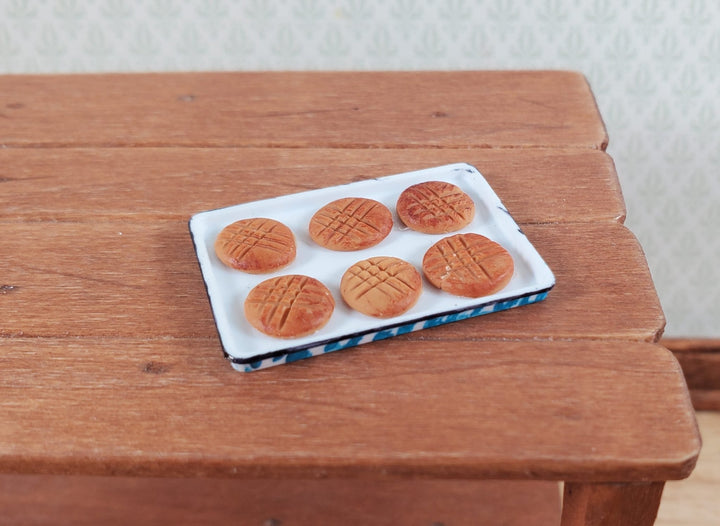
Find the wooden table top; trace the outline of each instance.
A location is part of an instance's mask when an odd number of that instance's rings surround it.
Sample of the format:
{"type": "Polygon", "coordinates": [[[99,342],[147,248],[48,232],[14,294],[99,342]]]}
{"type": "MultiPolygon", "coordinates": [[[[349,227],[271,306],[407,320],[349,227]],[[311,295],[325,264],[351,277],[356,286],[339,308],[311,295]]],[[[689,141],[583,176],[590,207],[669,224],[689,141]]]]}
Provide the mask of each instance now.
{"type": "Polygon", "coordinates": [[[30,76],[0,76],[0,471],[18,473],[250,476],[412,476],[609,481],[667,480],[689,475],[701,446],[685,383],[675,358],[656,343],[665,320],[639,243],[623,224],[625,209],[613,162],[604,151],[608,139],[590,89],[582,75],[563,72],[424,72],[416,73],[256,73],[30,76]],[[557,284],[545,302],[427,330],[255,373],[238,373],[224,360],[187,226],[192,213],[234,204],[452,162],[469,162],[482,172],[556,275],[557,284]]]}

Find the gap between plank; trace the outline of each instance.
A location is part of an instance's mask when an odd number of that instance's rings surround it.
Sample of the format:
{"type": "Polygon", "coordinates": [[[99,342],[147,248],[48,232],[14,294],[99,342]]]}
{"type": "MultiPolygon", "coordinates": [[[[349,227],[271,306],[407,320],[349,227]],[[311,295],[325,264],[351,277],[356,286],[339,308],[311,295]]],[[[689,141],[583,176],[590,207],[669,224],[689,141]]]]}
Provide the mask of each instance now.
{"type": "Polygon", "coordinates": [[[368,143],[341,143],[319,144],[275,143],[243,144],[165,143],[160,142],[134,143],[49,143],[0,144],[0,149],[119,149],[123,148],[132,149],[157,148],[178,149],[186,148],[205,149],[235,149],[246,148],[269,149],[382,149],[396,150],[405,149],[411,150],[420,149],[452,149],[483,150],[487,149],[502,150],[575,150],[606,151],[607,141],[597,145],[533,144],[528,145],[518,144],[513,145],[471,144],[442,144],[368,143]]]}

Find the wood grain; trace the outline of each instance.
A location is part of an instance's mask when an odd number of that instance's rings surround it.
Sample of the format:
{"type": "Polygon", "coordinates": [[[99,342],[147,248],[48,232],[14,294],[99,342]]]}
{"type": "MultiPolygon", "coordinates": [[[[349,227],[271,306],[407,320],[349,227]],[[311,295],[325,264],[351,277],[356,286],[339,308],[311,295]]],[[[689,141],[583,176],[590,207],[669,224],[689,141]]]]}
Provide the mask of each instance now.
{"type": "MultiPolygon", "coordinates": [[[[7,501],[23,495],[32,520],[42,521],[78,510],[109,519],[102,503],[131,507],[146,519],[177,511],[185,517],[225,517],[237,513],[237,499],[207,509],[223,492],[284,487],[280,500],[251,500],[252,519],[268,521],[274,508],[315,524],[320,513],[363,521],[368,508],[387,510],[388,525],[404,520],[460,522],[479,512],[472,492],[478,478],[569,480],[564,524],[586,524],[634,513],[633,500],[646,501],[637,520],[650,524],[663,480],[685,478],[694,466],[701,445],[685,382],[674,355],[654,344],[663,331],[664,319],[642,251],[635,237],[621,225],[626,213],[612,160],[604,152],[608,138],[585,77],[571,72],[495,72],[295,73],[0,76],[0,472],[14,474],[96,475],[91,484],[85,477],[0,476],[7,501]],[[556,274],[557,285],[544,302],[250,374],[236,373],[223,358],[186,223],[192,213],[233,204],[442,164],[467,161],[480,169],[556,274]],[[317,507],[312,496],[329,493],[332,505],[317,507]],[[99,500],[78,502],[91,486],[99,500]]],[[[514,506],[519,510],[530,501],[519,492],[514,506]]]]}
{"type": "Polygon", "coordinates": [[[0,76],[0,105],[4,118],[0,120],[0,145],[4,147],[45,146],[231,146],[294,147],[527,147],[570,147],[605,149],[608,137],[585,77],[574,72],[496,72],[303,72],[9,76],[0,76]]]}
{"type": "Polygon", "coordinates": [[[388,149],[328,149],[236,148],[214,149],[186,148],[46,148],[42,149],[0,149],[0,220],[47,221],[95,221],[102,219],[149,221],[160,219],[186,220],[192,213],[313,189],[342,184],[445,164],[467,162],[478,168],[519,223],[623,221],[625,209],[616,172],[611,158],[606,153],[594,150],[388,149]]]}
{"type": "Polygon", "coordinates": [[[663,482],[642,484],[578,484],[570,483],[565,485],[561,526],[652,526],[655,522],[663,488],[663,482]]]}
{"type": "Polygon", "coordinates": [[[681,370],[670,352],[653,344],[605,342],[463,342],[387,340],[327,356],[247,374],[237,373],[224,361],[214,340],[202,339],[9,338],[4,341],[1,359],[4,424],[0,429],[0,472],[102,475],[351,478],[425,477],[607,481],[661,480],[683,478],[693,469],[700,443],[681,370]]]}
{"type": "Polygon", "coordinates": [[[501,520],[504,526],[543,526],[560,523],[559,495],[557,483],[514,481],[387,480],[383,481],[302,479],[298,480],[258,479],[192,479],[18,475],[0,475],[0,507],[3,511],[3,526],[37,526],[128,525],[145,526],[174,524],[186,526],[210,524],[248,526],[306,526],[329,525],[365,526],[432,525],[474,526],[478,524],[494,524],[501,520]]]}
{"type": "MultiPolygon", "coordinates": [[[[215,337],[216,329],[188,230],[184,223],[158,221],[151,223],[97,222],[91,226],[84,223],[0,223],[0,235],[4,250],[0,255],[4,293],[0,295],[0,336],[69,336],[215,337]]],[[[642,251],[634,236],[620,224],[573,223],[550,225],[528,225],[523,229],[555,274],[556,284],[548,299],[540,303],[409,335],[405,339],[417,339],[540,338],[621,339],[655,341],[662,332],[665,321],[642,251]]]]}

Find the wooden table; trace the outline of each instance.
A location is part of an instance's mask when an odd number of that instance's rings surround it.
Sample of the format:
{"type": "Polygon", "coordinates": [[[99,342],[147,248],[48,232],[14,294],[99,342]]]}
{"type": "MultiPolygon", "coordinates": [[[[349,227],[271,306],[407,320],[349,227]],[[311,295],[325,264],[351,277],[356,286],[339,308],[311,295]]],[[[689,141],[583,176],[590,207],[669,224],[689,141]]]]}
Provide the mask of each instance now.
{"type": "Polygon", "coordinates": [[[686,477],[694,466],[701,444],[684,380],[675,358],[657,343],[665,322],[640,245],[623,223],[625,209],[603,124],[584,76],[565,72],[471,72],[371,73],[367,72],[32,76],[0,76],[0,473],[0,508],[7,524],[159,524],[164,519],[193,524],[234,519],[233,524],[483,524],[507,512],[509,524],[653,524],[664,481],[686,477]],[[197,211],[453,162],[469,162],[482,172],[554,272],[558,283],[545,302],[423,331],[255,373],[236,373],[223,358],[186,220],[197,211]],[[561,518],[558,505],[557,481],[565,481],[561,518]]]}

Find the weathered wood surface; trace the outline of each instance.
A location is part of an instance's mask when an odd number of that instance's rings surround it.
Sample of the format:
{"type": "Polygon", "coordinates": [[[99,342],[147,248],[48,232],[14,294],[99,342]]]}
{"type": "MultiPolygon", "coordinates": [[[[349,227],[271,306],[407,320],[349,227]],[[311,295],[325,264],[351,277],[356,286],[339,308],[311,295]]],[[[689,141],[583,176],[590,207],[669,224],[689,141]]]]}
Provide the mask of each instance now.
{"type": "Polygon", "coordinates": [[[205,525],[272,526],[307,526],[330,525],[365,526],[432,525],[474,526],[481,524],[496,524],[500,517],[504,526],[546,526],[560,523],[558,484],[552,482],[419,480],[291,479],[184,479],[124,477],[71,477],[32,475],[0,475],[0,508],[3,514],[3,526],[127,526],[205,525]]]}
{"type": "MultiPolygon", "coordinates": [[[[0,336],[70,336],[214,337],[216,332],[206,293],[186,224],[182,222],[125,223],[118,221],[89,223],[0,223],[0,234],[4,250],[0,254],[0,267],[5,269],[1,285],[5,286],[4,294],[0,294],[0,336]]],[[[529,339],[580,338],[655,341],[662,332],[665,321],[640,245],[630,231],[620,224],[570,223],[525,226],[524,231],[554,272],[557,283],[546,301],[520,309],[515,309],[407,336],[411,339],[529,339]]]]}
{"type": "Polygon", "coordinates": [[[227,477],[405,477],[537,479],[587,481],[664,480],[682,478],[691,473],[700,443],[681,370],[670,352],[654,344],[603,342],[553,342],[433,341],[413,342],[391,339],[328,356],[247,374],[237,373],[224,362],[215,339],[13,338],[4,341],[0,362],[3,399],[3,425],[0,429],[0,472],[24,472],[227,477]]]}
{"type": "Polygon", "coordinates": [[[356,72],[338,73],[288,73],[222,73],[186,74],[18,76],[0,76],[0,146],[240,146],[283,147],[508,147],[572,147],[604,149],[608,137],[584,76],[571,72],[356,72]]]}
{"type": "Polygon", "coordinates": [[[579,149],[552,150],[434,149],[350,149],[212,148],[60,148],[56,149],[0,149],[0,220],[26,221],[49,220],[95,221],[101,219],[152,221],[160,218],[186,221],[193,213],[327,186],[340,184],[451,163],[466,162],[478,167],[518,223],[621,221],[625,216],[625,207],[612,159],[605,152],[579,149]]]}

